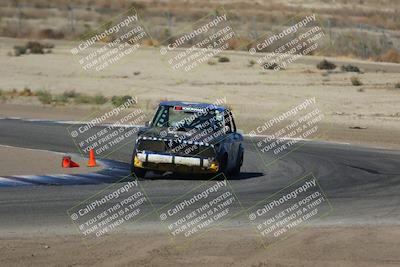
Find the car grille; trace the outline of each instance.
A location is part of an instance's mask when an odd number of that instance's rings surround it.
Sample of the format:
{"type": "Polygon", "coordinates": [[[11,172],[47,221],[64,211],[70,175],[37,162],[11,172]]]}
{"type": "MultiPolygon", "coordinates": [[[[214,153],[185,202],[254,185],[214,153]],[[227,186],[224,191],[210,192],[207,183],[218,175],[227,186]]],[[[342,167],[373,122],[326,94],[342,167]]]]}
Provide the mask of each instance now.
{"type": "Polygon", "coordinates": [[[166,153],[175,155],[190,156],[197,156],[206,158],[215,157],[215,153],[213,147],[204,145],[194,144],[187,144],[174,140],[169,141],[155,140],[144,140],[142,139],[138,141],[138,147],[137,147],[139,151],[148,151],[166,153]]]}
{"type": "Polygon", "coordinates": [[[144,150],[148,151],[159,152],[165,152],[165,144],[163,141],[157,140],[139,140],[137,149],[140,151],[144,151],[144,150]]]}

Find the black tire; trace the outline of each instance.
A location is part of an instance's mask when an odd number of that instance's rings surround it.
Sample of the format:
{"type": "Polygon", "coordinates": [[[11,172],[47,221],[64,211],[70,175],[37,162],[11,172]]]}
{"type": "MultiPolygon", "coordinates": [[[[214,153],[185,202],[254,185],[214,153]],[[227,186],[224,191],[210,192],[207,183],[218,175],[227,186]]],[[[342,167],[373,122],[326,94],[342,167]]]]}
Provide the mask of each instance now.
{"type": "Polygon", "coordinates": [[[137,168],[132,166],[131,169],[131,175],[133,178],[144,179],[147,171],[146,170],[141,168],[137,168]]]}
{"type": "Polygon", "coordinates": [[[244,155],[243,149],[240,149],[238,153],[238,155],[235,167],[234,168],[232,171],[232,174],[236,176],[238,176],[240,174],[240,170],[243,163],[244,155]]]}
{"type": "MultiPolygon", "coordinates": [[[[218,171],[218,175],[223,174],[227,179],[229,174],[228,173],[227,166],[228,164],[227,165],[228,158],[226,154],[224,154],[221,158],[219,165],[220,166],[218,171]]],[[[224,179],[224,177],[223,177],[219,177],[217,178],[224,179]]]]}
{"type": "Polygon", "coordinates": [[[130,168],[132,178],[142,180],[144,179],[146,174],[147,170],[142,168],[138,168],[134,166],[134,159],[137,151],[136,150],[136,144],[135,146],[132,155],[131,160],[132,158],[131,165],[131,170],[130,168]]]}

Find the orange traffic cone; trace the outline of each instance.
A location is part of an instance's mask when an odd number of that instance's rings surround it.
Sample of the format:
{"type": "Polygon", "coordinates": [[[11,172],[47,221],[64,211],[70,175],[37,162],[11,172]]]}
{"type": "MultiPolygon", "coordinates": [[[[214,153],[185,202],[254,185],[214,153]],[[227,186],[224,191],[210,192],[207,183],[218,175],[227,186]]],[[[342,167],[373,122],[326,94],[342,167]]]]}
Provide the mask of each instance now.
{"type": "Polygon", "coordinates": [[[77,163],[73,161],[72,161],[70,156],[64,156],[62,160],[62,167],[65,168],[70,168],[79,167],[81,166],[77,163]]]}
{"type": "Polygon", "coordinates": [[[71,157],[68,156],[64,156],[62,160],[62,167],[64,168],[68,168],[70,167],[71,157]]]}
{"type": "Polygon", "coordinates": [[[90,149],[89,154],[89,160],[87,166],[90,167],[95,167],[97,166],[96,162],[95,157],[94,149],[90,149]]]}
{"type": "Polygon", "coordinates": [[[80,167],[81,166],[77,163],[71,160],[70,163],[70,167],[72,168],[76,167],[80,167]]]}

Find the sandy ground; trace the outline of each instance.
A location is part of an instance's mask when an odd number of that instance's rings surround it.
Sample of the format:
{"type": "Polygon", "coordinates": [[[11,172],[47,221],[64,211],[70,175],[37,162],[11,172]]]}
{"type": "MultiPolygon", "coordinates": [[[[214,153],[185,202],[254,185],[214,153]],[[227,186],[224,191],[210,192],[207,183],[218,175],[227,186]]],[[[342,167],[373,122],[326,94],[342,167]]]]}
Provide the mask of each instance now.
{"type": "MultiPolygon", "coordinates": [[[[161,100],[184,100],[213,102],[217,99],[225,98],[236,114],[238,126],[248,132],[269,119],[312,97],[316,97],[318,106],[325,116],[318,139],[346,142],[363,145],[399,149],[400,117],[398,106],[400,98],[400,89],[394,89],[394,84],[399,82],[400,65],[356,61],[349,59],[329,59],[339,64],[350,63],[361,67],[364,73],[359,75],[337,71],[330,73],[316,69],[314,65],[322,59],[315,57],[302,58],[284,71],[263,73],[257,66],[249,67],[249,60],[254,59],[244,53],[227,53],[230,63],[204,64],[191,72],[173,71],[155,48],[146,48],[126,57],[102,72],[85,72],[68,51],[77,43],[52,41],[57,45],[52,54],[15,57],[6,56],[12,46],[25,41],[5,38],[0,38],[0,71],[1,75],[0,89],[5,90],[29,88],[33,90],[45,89],[57,94],[69,90],[91,94],[101,93],[107,96],[128,94],[138,97],[141,107],[149,111],[161,100]],[[364,85],[358,87],[352,86],[349,79],[357,75],[364,85]]],[[[14,236],[0,237],[0,266],[7,266],[174,266],[255,266],[400,266],[398,243],[400,232],[399,226],[381,226],[377,227],[345,227],[307,228],[299,230],[297,234],[267,249],[260,247],[254,232],[241,229],[215,231],[181,250],[174,244],[169,244],[167,234],[151,231],[114,234],[102,245],[88,249],[77,235],[37,235],[19,233],[14,236]]],[[[15,117],[48,119],[81,120],[94,110],[90,107],[43,107],[31,99],[17,98],[0,105],[0,117],[15,117]]],[[[0,146],[1,159],[0,164],[1,175],[7,175],[6,170],[12,170],[14,175],[20,163],[29,164],[33,156],[24,151],[14,151],[6,159],[0,146]],[[29,156],[22,162],[20,156],[29,156]]],[[[34,162],[29,174],[61,172],[60,158],[44,153],[43,158],[34,162]]]]}
{"type": "Polygon", "coordinates": [[[34,175],[57,174],[74,174],[95,172],[100,170],[104,167],[100,166],[92,168],[86,167],[87,159],[82,158],[75,155],[71,159],[81,165],[79,168],[61,168],[61,162],[62,158],[65,154],[46,151],[12,147],[0,145],[0,176],[21,175],[34,175]]]}
{"type": "MultiPolygon", "coordinates": [[[[227,52],[230,62],[213,65],[203,64],[189,72],[172,70],[157,48],[145,47],[126,57],[101,72],[85,72],[69,51],[76,43],[61,41],[54,41],[56,46],[52,54],[14,57],[7,56],[13,45],[25,41],[6,38],[1,38],[0,57],[0,71],[2,75],[0,89],[5,90],[29,88],[33,90],[45,89],[55,93],[61,93],[68,89],[91,94],[101,93],[107,96],[128,94],[138,97],[140,107],[150,114],[160,100],[184,100],[213,102],[217,99],[226,99],[227,105],[231,106],[237,118],[238,127],[248,132],[272,118],[303,102],[307,98],[315,97],[318,106],[325,116],[323,122],[321,139],[377,147],[400,149],[397,138],[400,134],[400,114],[398,108],[400,97],[400,89],[395,89],[394,84],[400,82],[400,64],[380,63],[339,58],[330,59],[339,66],[337,70],[330,72],[316,69],[315,65],[322,58],[313,56],[300,58],[286,70],[277,72],[272,71],[262,72],[257,65],[249,67],[249,61],[254,58],[243,52],[227,52]],[[340,72],[340,65],[350,63],[360,67],[364,73],[360,74],[340,72]],[[362,82],[362,86],[352,86],[349,79],[357,75],[362,82]]],[[[86,117],[93,111],[93,107],[42,107],[32,99],[17,98],[0,104],[0,117],[19,117],[80,120],[86,117]]]]}
{"type": "Polygon", "coordinates": [[[0,238],[0,249],[1,253],[0,264],[4,266],[151,266],[241,266],[261,267],[272,266],[279,267],[298,266],[400,266],[400,254],[397,244],[400,237],[400,226],[383,226],[381,227],[332,227],[314,228],[308,227],[299,229],[288,239],[280,241],[267,248],[260,245],[258,236],[248,230],[233,229],[225,230],[214,230],[208,233],[204,237],[189,243],[184,249],[176,242],[172,243],[165,233],[161,232],[146,233],[142,232],[113,234],[97,246],[89,248],[84,245],[80,237],[75,235],[60,236],[24,236],[0,238]]]}

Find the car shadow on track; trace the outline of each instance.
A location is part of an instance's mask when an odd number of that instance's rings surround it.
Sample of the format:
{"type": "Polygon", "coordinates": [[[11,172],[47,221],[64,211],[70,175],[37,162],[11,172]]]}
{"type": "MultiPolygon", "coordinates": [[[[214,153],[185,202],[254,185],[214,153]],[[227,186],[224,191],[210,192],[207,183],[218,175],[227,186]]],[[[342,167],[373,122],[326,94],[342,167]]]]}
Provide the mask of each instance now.
{"type": "MultiPolygon", "coordinates": [[[[222,180],[224,176],[220,175],[209,175],[177,174],[170,174],[164,175],[150,174],[152,175],[148,175],[143,179],[146,180],[202,180],[206,181],[211,179],[222,180]]],[[[263,176],[264,174],[260,172],[243,172],[239,174],[240,175],[227,177],[228,180],[243,180],[255,178],[263,176]]]]}
{"type": "MultiPolygon", "coordinates": [[[[218,174],[211,174],[207,175],[201,174],[179,174],[175,173],[165,174],[158,174],[151,172],[149,172],[144,179],[139,180],[202,180],[206,181],[214,178],[218,180],[221,180],[223,176],[216,177],[218,174]]],[[[112,176],[119,176],[122,178],[127,175],[129,176],[130,170],[130,166],[128,163],[110,160],[103,160],[108,163],[109,167],[108,169],[98,172],[112,176]],[[121,171],[123,174],[122,176],[121,171]]],[[[238,175],[228,177],[227,176],[228,180],[244,180],[249,179],[256,178],[266,175],[261,172],[242,172],[238,175]]],[[[123,179],[123,181],[136,179],[132,176],[131,179],[123,179]]]]}

